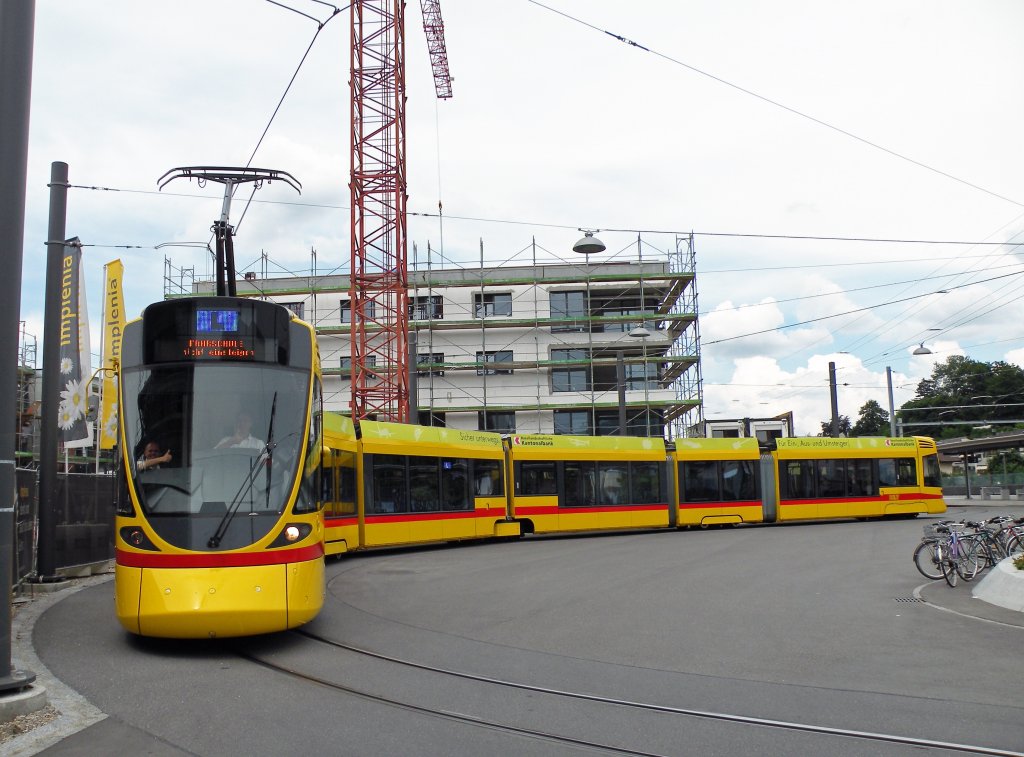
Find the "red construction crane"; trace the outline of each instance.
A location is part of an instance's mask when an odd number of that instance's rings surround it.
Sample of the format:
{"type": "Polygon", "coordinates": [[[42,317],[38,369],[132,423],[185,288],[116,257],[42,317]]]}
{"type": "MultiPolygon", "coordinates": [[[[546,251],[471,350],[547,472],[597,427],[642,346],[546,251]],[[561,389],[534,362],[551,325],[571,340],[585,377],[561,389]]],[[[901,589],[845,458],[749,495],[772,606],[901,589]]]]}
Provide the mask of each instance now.
{"type": "Polygon", "coordinates": [[[439,0],[421,0],[421,11],[433,73],[437,98],[447,99],[452,97],[452,86],[448,63],[445,41],[443,20],[441,14],[439,0]]]}
{"type": "MultiPolygon", "coordinates": [[[[350,295],[351,339],[351,414],[353,419],[370,418],[401,422],[412,421],[409,394],[407,238],[406,233],[406,178],[404,0],[355,0],[351,5],[351,272],[350,295]]],[[[451,85],[438,0],[420,0],[438,97],[451,97],[451,85]]]]}

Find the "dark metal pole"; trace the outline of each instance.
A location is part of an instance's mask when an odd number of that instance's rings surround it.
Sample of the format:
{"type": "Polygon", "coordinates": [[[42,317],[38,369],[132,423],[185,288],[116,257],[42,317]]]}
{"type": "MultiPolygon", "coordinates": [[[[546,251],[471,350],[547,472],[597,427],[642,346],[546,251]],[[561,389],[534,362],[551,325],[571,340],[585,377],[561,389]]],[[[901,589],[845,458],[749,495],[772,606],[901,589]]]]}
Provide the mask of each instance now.
{"type": "Polygon", "coordinates": [[[969,455],[965,452],[963,456],[966,493],[966,499],[971,499],[970,475],[969,466],[969,455]]]}
{"type": "Polygon", "coordinates": [[[4,275],[0,281],[0,418],[5,418],[0,435],[0,585],[4,593],[0,606],[0,694],[21,689],[35,681],[34,673],[13,669],[11,654],[11,613],[10,592],[13,585],[13,562],[17,497],[15,463],[15,421],[17,413],[18,342],[23,251],[32,64],[35,0],[0,1],[0,154],[0,255],[4,263],[4,275]]]}
{"type": "Polygon", "coordinates": [[[618,411],[619,435],[623,436],[627,435],[626,389],[624,354],[621,350],[616,352],[616,377],[618,388],[618,411]]]}
{"type": "Polygon", "coordinates": [[[896,419],[894,407],[892,376],[891,367],[886,367],[887,384],[888,394],[888,403],[890,426],[890,437],[897,437],[896,423],[896,419]]]}
{"type": "Polygon", "coordinates": [[[834,438],[839,436],[839,421],[838,408],[835,363],[829,361],[829,380],[831,407],[831,436],[834,438]]]}
{"type": "MultiPolygon", "coordinates": [[[[417,368],[418,356],[418,341],[416,332],[410,330],[408,336],[408,358],[407,362],[408,376],[408,388],[410,412],[409,422],[414,425],[419,425],[418,396],[418,372],[417,368]]],[[[433,419],[431,414],[427,425],[433,426],[433,419]]]]}
{"type": "Polygon", "coordinates": [[[37,563],[37,573],[41,581],[56,575],[56,488],[58,447],[57,428],[60,382],[60,320],[62,268],[66,224],[68,165],[63,162],[53,162],[51,166],[49,220],[46,245],[47,255],[44,319],[43,374],[41,409],[39,476],[39,529],[37,563]]]}

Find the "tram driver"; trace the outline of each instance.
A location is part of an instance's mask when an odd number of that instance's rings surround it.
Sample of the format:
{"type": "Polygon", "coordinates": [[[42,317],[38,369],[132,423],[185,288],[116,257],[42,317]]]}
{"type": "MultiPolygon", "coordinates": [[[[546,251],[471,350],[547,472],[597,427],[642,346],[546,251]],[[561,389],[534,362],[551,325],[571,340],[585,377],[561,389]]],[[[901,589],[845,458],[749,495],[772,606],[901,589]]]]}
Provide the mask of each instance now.
{"type": "Polygon", "coordinates": [[[233,434],[223,438],[215,445],[215,449],[232,448],[241,448],[261,450],[266,446],[264,441],[252,435],[252,419],[250,414],[243,410],[238,415],[236,419],[233,434]]]}
{"type": "Polygon", "coordinates": [[[172,455],[169,449],[161,454],[159,442],[151,439],[145,444],[142,455],[136,462],[136,470],[140,473],[144,471],[159,468],[163,465],[171,463],[172,455]]]}

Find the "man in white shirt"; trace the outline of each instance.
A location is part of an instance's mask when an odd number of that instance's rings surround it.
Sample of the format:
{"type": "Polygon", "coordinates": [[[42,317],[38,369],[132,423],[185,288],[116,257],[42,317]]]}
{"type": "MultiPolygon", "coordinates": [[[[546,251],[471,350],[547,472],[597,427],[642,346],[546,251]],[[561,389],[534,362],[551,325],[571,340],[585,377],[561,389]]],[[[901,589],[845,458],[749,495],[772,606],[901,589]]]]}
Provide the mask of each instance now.
{"type": "Polygon", "coordinates": [[[241,411],[236,420],[234,434],[223,438],[215,447],[216,449],[229,448],[244,448],[260,450],[265,447],[265,442],[251,435],[252,421],[251,416],[245,411],[241,411]]]}

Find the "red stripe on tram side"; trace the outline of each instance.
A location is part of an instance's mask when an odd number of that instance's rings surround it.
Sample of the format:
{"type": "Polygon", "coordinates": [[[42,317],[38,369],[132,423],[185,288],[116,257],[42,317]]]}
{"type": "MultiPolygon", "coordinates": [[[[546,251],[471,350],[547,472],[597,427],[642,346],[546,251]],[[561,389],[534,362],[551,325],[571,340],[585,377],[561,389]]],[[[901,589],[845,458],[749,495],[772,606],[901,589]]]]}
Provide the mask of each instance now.
{"type": "Polygon", "coordinates": [[[325,528],[333,528],[345,526],[356,525],[358,522],[358,517],[354,515],[349,516],[325,516],[325,528]]]}
{"type": "Polygon", "coordinates": [[[481,517],[494,517],[494,515],[504,515],[504,508],[493,508],[485,510],[452,511],[442,512],[386,513],[383,514],[365,515],[365,523],[370,524],[408,522],[418,522],[440,520],[456,520],[471,519],[481,517]]]}
{"type": "Polygon", "coordinates": [[[116,564],[127,567],[152,568],[216,568],[261,566],[305,562],[323,558],[324,548],[322,542],[305,547],[290,549],[280,549],[241,553],[181,553],[173,554],[142,552],[132,552],[116,549],[116,564]]]}
{"type": "Polygon", "coordinates": [[[625,506],[621,505],[597,506],[584,507],[568,506],[560,507],[556,505],[538,506],[515,506],[515,516],[532,515],[553,515],[579,513],[619,513],[657,511],[669,509],[667,502],[658,504],[632,505],[625,506]]]}

